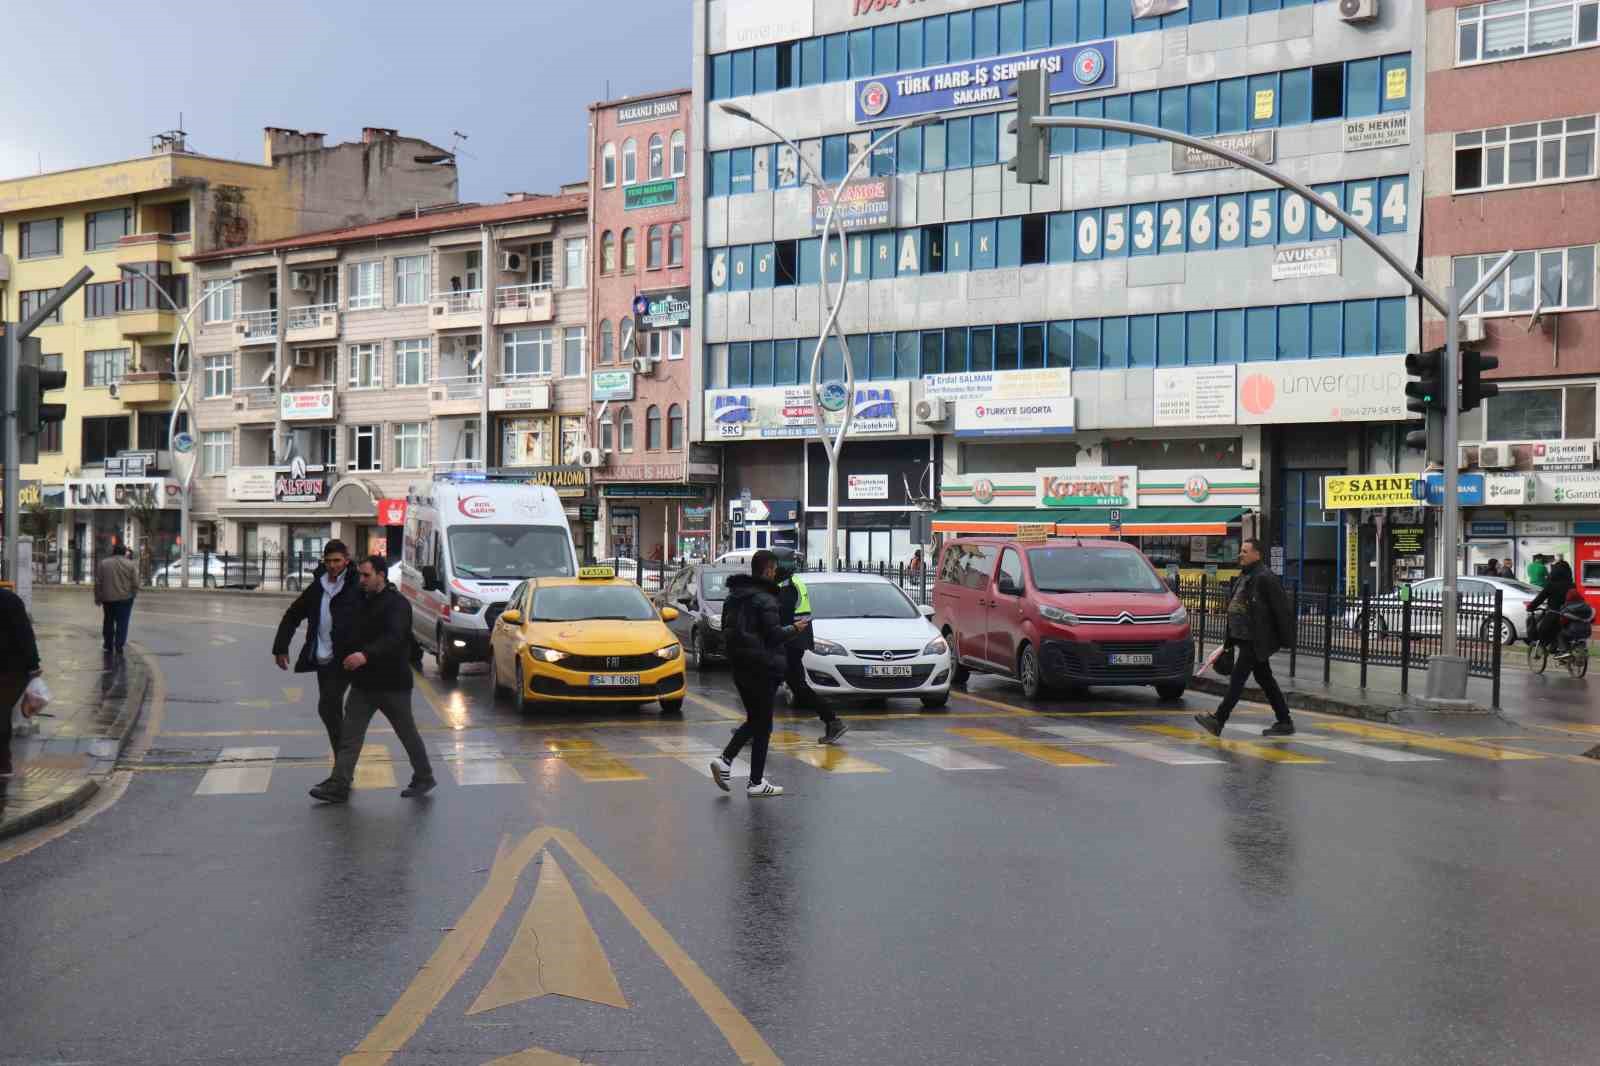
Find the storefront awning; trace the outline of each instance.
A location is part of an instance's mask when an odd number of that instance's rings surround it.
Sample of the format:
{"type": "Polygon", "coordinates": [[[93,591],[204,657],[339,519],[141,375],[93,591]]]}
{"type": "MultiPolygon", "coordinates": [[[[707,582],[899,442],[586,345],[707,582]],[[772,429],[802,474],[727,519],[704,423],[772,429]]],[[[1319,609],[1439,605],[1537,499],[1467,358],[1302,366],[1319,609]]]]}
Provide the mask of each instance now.
{"type": "MultiPolygon", "coordinates": [[[[964,508],[939,511],[932,518],[932,530],[939,533],[1008,535],[1016,533],[1020,524],[1054,523],[1059,535],[1112,536],[1109,511],[1101,508],[1049,508],[1018,510],[964,508]]],[[[1244,510],[1234,506],[1132,507],[1122,509],[1119,536],[1156,535],[1226,535],[1229,525],[1239,521],[1244,510]]]]}

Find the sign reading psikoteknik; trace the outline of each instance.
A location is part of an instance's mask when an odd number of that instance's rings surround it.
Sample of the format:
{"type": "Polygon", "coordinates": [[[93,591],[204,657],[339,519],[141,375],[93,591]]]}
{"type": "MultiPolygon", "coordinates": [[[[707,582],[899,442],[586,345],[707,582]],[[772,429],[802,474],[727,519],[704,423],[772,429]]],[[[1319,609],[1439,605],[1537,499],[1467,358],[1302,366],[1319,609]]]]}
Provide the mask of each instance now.
{"type": "Polygon", "coordinates": [[[1116,84],[1116,43],[1108,40],[931,68],[903,74],[858,80],[853,85],[855,120],[860,124],[919,114],[1007,103],[1007,92],[1021,71],[1039,66],[1047,74],[1050,95],[1081,93],[1109,88],[1116,84]]]}

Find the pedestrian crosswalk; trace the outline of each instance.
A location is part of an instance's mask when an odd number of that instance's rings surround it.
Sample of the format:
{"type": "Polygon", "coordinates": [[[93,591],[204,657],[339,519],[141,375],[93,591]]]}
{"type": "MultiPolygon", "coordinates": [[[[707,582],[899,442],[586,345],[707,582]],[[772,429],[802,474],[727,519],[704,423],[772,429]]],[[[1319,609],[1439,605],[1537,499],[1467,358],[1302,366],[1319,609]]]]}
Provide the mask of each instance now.
{"type": "MultiPolygon", "coordinates": [[[[1061,719],[1042,716],[1002,728],[919,721],[914,729],[859,727],[839,746],[819,746],[814,736],[791,730],[774,731],[769,759],[777,776],[795,776],[783,763],[801,763],[822,774],[871,776],[897,773],[982,773],[1032,766],[1063,770],[1135,768],[1143,764],[1193,775],[1234,763],[1260,762],[1287,767],[1326,767],[1331,764],[1404,766],[1466,762],[1519,762],[1551,758],[1545,753],[1483,740],[1449,738],[1369,723],[1319,720],[1290,737],[1253,738],[1254,730],[1233,730],[1221,738],[1167,721],[1061,719]]],[[[696,723],[676,731],[568,730],[542,737],[536,730],[454,737],[429,743],[439,776],[461,788],[546,786],[565,777],[587,786],[650,781],[670,782],[686,769],[703,778],[728,737],[711,723],[696,723]]],[[[282,746],[221,746],[208,763],[191,764],[200,773],[192,795],[205,798],[262,795],[288,770],[307,771],[294,776],[296,787],[320,779],[331,766],[326,755],[288,756],[282,746]]],[[[379,738],[369,738],[355,772],[357,791],[394,790],[406,766],[404,753],[379,738]]],[[[749,764],[743,756],[735,766],[736,777],[748,776],[749,764]]]]}

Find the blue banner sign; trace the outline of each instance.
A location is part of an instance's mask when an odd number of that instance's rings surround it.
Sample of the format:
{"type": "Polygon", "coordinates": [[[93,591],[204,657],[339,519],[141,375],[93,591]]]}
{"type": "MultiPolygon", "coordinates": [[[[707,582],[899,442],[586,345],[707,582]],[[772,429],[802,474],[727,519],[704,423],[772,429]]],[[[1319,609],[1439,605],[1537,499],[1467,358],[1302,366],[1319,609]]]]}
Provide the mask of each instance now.
{"type": "Polygon", "coordinates": [[[1108,40],[950,65],[856,81],[853,86],[856,123],[868,123],[926,113],[1003,104],[1020,71],[1039,66],[1047,73],[1052,96],[1108,89],[1116,84],[1116,43],[1108,40]]]}
{"type": "MultiPolygon", "coordinates": [[[[1463,473],[1458,475],[1457,496],[1458,503],[1463,506],[1482,506],[1485,501],[1485,482],[1484,475],[1480,473],[1463,473]]],[[[1431,506],[1441,506],[1443,502],[1443,474],[1431,473],[1427,475],[1427,503],[1431,506]]]]}

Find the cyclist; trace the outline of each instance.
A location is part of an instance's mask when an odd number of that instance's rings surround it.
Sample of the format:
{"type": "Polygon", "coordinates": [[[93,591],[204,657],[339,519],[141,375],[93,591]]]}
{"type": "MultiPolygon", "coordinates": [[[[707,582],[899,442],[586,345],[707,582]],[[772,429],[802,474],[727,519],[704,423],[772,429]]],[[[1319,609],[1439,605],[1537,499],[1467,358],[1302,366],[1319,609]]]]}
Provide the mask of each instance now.
{"type": "Polygon", "coordinates": [[[1568,593],[1558,615],[1559,625],[1556,642],[1556,655],[1558,659],[1568,657],[1574,644],[1587,639],[1591,634],[1595,611],[1588,605],[1579,589],[1573,588],[1568,593]]]}

